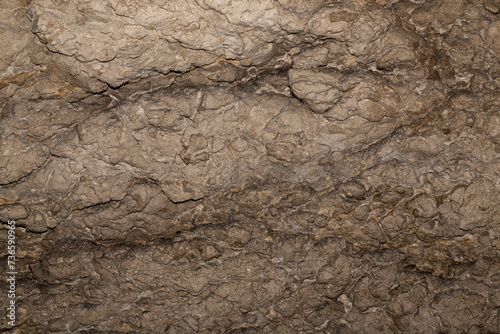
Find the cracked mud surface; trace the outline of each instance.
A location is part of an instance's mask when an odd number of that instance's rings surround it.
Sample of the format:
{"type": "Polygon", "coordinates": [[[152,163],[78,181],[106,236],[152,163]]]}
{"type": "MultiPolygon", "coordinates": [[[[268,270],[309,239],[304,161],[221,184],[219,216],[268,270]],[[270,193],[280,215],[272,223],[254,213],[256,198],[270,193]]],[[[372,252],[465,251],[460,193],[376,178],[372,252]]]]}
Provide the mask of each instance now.
{"type": "MultiPolygon", "coordinates": [[[[7,266],[7,221],[17,221],[17,317],[14,329],[6,322],[7,311],[2,304],[0,331],[22,333],[500,333],[500,2],[496,0],[381,1],[221,0],[184,0],[100,1],[4,0],[0,12],[0,104],[0,203],[2,274],[7,266]]],[[[7,284],[0,284],[0,294],[7,296],[7,284]]]]}

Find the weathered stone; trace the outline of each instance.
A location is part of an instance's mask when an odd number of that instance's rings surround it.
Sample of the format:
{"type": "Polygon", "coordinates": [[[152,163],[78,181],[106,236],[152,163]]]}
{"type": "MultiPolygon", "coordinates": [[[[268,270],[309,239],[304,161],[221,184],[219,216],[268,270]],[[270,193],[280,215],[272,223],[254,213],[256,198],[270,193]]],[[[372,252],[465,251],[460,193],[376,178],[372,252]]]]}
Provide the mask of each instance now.
{"type": "MultiPolygon", "coordinates": [[[[417,1],[188,0],[181,2],[161,0],[122,1],[7,0],[0,7],[0,97],[0,236],[2,263],[7,268],[9,237],[7,221],[16,221],[16,328],[7,323],[7,305],[2,305],[0,330],[26,333],[499,333],[500,279],[500,126],[498,1],[437,0],[417,1]]],[[[9,284],[0,284],[0,294],[7,296],[9,284]]]]}

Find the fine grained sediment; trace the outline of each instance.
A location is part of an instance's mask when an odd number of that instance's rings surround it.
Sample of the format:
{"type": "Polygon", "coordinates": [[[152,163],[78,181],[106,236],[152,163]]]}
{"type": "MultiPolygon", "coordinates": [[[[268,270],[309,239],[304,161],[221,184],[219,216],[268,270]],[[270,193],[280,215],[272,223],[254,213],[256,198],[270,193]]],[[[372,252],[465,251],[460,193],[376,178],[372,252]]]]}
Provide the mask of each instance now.
{"type": "MultiPolygon", "coordinates": [[[[389,1],[213,0],[164,1],[160,0],[123,1],[5,0],[0,13],[0,125],[0,213],[2,245],[7,245],[6,223],[15,219],[17,226],[17,327],[8,326],[4,306],[0,330],[18,333],[498,333],[500,329],[500,25],[498,0],[389,1]]],[[[2,268],[7,268],[6,247],[2,247],[2,268]]],[[[1,284],[0,293],[7,296],[7,284],[1,284]]]]}

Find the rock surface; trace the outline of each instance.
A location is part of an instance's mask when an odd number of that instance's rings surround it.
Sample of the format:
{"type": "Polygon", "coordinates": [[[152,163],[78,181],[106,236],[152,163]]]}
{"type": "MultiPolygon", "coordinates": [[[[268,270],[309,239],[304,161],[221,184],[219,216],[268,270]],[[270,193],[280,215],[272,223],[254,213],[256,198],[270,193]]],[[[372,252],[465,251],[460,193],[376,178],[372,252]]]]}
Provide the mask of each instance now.
{"type": "MultiPolygon", "coordinates": [[[[225,0],[108,0],[4,0],[0,9],[0,152],[0,203],[2,274],[7,266],[7,221],[17,221],[17,316],[15,329],[6,322],[7,308],[2,306],[0,331],[31,333],[500,333],[500,3],[496,0],[379,1],[225,0]]],[[[7,296],[8,284],[0,284],[0,294],[7,296]]]]}

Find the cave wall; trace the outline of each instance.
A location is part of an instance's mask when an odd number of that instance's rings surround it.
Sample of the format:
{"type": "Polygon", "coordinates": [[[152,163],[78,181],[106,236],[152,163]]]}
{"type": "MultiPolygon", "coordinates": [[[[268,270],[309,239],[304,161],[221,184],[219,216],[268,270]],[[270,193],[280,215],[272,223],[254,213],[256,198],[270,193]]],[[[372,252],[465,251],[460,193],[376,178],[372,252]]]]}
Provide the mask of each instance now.
{"type": "Polygon", "coordinates": [[[8,325],[6,305],[2,305],[0,332],[29,333],[500,333],[500,2],[496,0],[377,1],[228,0],[3,0],[0,9],[0,195],[2,298],[7,295],[7,222],[16,221],[16,327],[8,325]]]}

